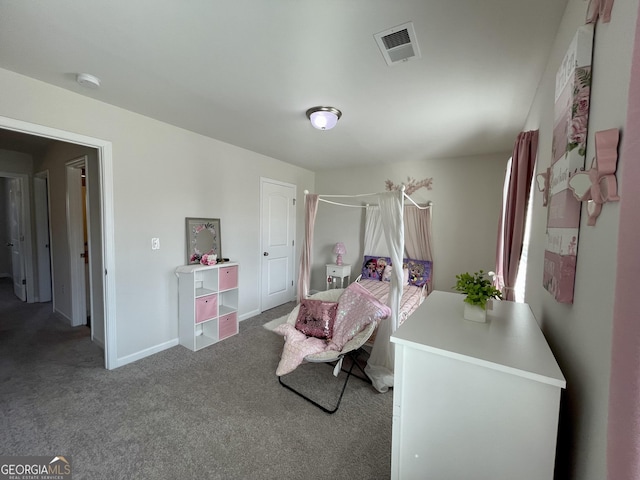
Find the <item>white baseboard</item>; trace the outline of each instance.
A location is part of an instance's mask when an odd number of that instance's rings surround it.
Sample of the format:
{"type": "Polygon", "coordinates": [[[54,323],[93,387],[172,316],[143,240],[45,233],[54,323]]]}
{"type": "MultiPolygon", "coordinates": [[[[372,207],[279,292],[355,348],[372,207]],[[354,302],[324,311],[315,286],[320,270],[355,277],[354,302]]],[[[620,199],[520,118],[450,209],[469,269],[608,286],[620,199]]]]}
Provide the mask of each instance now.
{"type": "Polygon", "coordinates": [[[173,347],[179,345],[179,338],[174,339],[157,345],[124,357],[118,358],[117,357],[115,369],[116,368],[123,366],[141,359],[162,351],[173,347]]]}
{"type": "Polygon", "coordinates": [[[61,311],[55,308],[54,313],[55,314],[60,317],[64,320],[68,322],[69,325],[71,325],[71,318],[61,311]]]}
{"type": "Polygon", "coordinates": [[[240,322],[241,321],[254,317],[253,316],[259,315],[261,313],[257,308],[256,310],[246,313],[243,314],[238,317],[240,322]]]}

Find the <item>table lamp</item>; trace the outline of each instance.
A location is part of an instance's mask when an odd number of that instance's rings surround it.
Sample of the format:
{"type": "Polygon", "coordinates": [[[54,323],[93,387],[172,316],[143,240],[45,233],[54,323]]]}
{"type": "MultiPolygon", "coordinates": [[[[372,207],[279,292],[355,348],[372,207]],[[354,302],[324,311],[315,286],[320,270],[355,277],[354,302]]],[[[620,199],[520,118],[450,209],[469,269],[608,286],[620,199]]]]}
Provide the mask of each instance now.
{"type": "Polygon", "coordinates": [[[346,248],[344,244],[345,243],[339,242],[334,245],[333,253],[337,255],[336,260],[336,265],[340,266],[343,264],[342,257],[343,254],[346,254],[346,248]]]}

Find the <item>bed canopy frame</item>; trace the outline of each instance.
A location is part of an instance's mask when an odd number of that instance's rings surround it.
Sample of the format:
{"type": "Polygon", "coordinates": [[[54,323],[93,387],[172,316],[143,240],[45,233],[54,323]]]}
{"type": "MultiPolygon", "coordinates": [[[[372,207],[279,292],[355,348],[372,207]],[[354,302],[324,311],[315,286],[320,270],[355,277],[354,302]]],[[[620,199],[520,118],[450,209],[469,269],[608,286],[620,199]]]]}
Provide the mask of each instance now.
{"type": "MultiPolygon", "coordinates": [[[[377,193],[350,195],[325,195],[311,194],[305,190],[305,239],[302,251],[298,282],[298,301],[305,299],[309,293],[313,239],[315,219],[319,202],[354,208],[366,208],[369,215],[371,205],[356,205],[329,200],[329,198],[372,198],[377,200],[380,221],[389,256],[393,265],[402,265],[405,245],[404,207],[406,201],[421,210],[431,209],[433,204],[430,202],[423,206],[419,205],[405,193],[405,186],[398,190],[377,193]]],[[[393,386],[394,358],[394,350],[389,338],[399,326],[399,306],[403,288],[403,273],[401,268],[394,268],[391,272],[391,283],[388,299],[388,305],[391,310],[391,318],[380,323],[373,348],[365,371],[378,391],[384,392],[393,386]]],[[[430,257],[422,260],[432,260],[430,257]]]]}

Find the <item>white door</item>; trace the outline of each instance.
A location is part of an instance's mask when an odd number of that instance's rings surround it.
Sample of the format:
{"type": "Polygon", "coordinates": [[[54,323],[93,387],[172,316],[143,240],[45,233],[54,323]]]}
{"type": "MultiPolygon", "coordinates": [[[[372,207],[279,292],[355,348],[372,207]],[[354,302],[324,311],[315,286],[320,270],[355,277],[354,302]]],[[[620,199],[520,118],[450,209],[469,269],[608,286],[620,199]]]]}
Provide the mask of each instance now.
{"type": "Polygon", "coordinates": [[[67,190],[67,227],[69,251],[71,283],[70,287],[71,301],[71,326],[77,326],[87,324],[85,264],[85,240],[84,219],[85,211],[82,190],[82,168],[85,164],[86,156],[76,161],[68,162],[66,166],[67,190]]]}
{"type": "Polygon", "coordinates": [[[37,281],[38,289],[38,302],[48,302],[52,300],[51,256],[50,251],[49,213],[48,202],[48,174],[45,172],[34,176],[34,203],[36,235],[36,252],[38,279],[37,281]]]}
{"type": "Polygon", "coordinates": [[[12,272],[14,287],[14,294],[23,301],[26,301],[26,283],[24,259],[22,253],[22,249],[24,241],[24,236],[22,230],[22,213],[23,209],[22,200],[22,179],[18,178],[13,178],[8,181],[9,189],[9,241],[8,245],[11,249],[12,272]]]}
{"type": "Polygon", "coordinates": [[[262,286],[261,305],[263,311],[293,300],[295,296],[294,263],[295,241],[295,210],[296,186],[263,178],[261,182],[261,222],[262,286]]]}

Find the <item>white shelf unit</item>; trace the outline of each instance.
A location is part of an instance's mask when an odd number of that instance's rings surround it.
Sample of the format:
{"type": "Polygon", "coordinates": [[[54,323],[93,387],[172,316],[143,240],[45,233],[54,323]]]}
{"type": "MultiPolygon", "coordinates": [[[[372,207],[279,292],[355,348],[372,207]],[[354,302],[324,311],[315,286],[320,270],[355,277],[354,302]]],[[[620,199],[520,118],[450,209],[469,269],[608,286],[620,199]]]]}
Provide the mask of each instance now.
{"type": "Polygon", "coordinates": [[[196,351],[216,343],[238,333],[238,274],[239,264],[231,262],[211,266],[195,265],[180,266],[175,270],[179,280],[179,343],[192,351],[196,351]]]}

